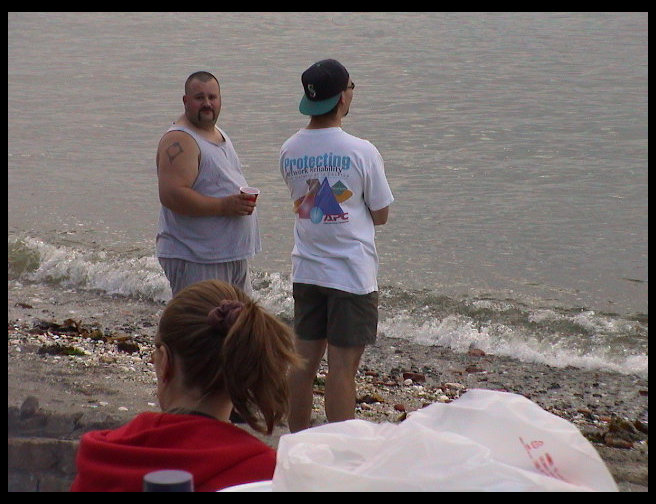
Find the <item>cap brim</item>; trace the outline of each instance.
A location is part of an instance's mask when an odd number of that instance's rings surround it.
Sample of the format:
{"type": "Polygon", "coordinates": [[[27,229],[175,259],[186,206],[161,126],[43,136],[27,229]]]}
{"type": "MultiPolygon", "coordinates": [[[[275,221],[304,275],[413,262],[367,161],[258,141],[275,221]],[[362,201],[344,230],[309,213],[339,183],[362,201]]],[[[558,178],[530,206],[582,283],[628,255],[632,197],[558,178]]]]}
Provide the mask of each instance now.
{"type": "Polygon", "coordinates": [[[299,111],[303,114],[312,116],[325,114],[326,113],[333,109],[340,99],[341,92],[333,97],[325,100],[317,101],[311,101],[304,94],[299,105],[299,111]]]}

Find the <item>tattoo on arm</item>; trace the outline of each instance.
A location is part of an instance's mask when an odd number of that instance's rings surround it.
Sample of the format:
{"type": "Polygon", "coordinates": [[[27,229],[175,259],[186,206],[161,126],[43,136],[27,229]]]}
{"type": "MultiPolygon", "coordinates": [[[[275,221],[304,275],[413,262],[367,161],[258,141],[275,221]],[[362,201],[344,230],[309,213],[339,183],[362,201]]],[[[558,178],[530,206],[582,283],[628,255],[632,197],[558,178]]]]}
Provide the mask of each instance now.
{"type": "Polygon", "coordinates": [[[179,142],[175,142],[166,149],[166,153],[169,159],[169,162],[172,164],[175,158],[180,155],[183,151],[183,149],[180,143],[179,142]]]}

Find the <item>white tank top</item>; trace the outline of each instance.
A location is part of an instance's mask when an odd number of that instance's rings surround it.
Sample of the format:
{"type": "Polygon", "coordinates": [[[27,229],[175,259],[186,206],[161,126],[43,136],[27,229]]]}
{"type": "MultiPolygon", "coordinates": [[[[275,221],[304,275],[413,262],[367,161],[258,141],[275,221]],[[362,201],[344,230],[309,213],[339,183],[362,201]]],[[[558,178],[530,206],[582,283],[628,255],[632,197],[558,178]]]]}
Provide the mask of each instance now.
{"type": "MultiPolygon", "coordinates": [[[[212,216],[192,217],[178,214],[161,205],[156,242],[157,256],[165,258],[177,258],[199,263],[213,263],[239,260],[251,257],[261,251],[259,229],[256,209],[251,215],[239,217],[212,216]]],[[[226,141],[218,144],[211,142],[185,127],[174,125],[167,131],[182,131],[193,136],[201,152],[198,175],[191,188],[204,195],[214,197],[223,197],[239,193],[239,188],[248,185],[241,169],[241,164],[232,143],[224,131],[218,128],[226,141]]]]}

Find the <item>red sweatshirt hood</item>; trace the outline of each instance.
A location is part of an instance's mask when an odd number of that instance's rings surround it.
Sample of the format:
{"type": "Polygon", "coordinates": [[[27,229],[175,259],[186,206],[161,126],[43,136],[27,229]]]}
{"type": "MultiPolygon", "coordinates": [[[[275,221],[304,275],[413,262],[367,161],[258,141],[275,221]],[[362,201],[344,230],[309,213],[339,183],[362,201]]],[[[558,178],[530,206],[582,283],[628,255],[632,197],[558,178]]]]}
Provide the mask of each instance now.
{"type": "Polygon", "coordinates": [[[195,491],[214,491],[229,486],[250,482],[272,479],[277,455],[274,450],[247,432],[230,424],[201,416],[158,413],[142,413],[127,424],[115,430],[90,431],[82,436],[77,455],[77,474],[70,491],[107,491],[142,492],[142,476],[152,471],[167,469],[182,469],[193,474],[195,491]]]}

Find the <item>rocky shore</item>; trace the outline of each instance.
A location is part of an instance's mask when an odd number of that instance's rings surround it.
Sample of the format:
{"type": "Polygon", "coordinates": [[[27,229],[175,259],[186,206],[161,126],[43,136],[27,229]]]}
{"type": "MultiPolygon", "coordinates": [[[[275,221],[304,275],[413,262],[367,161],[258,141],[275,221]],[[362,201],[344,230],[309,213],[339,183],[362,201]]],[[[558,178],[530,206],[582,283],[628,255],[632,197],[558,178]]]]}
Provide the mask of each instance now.
{"type": "MultiPolygon", "coordinates": [[[[143,410],[159,411],[155,394],[155,377],[150,357],[157,321],[163,306],[143,301],[109,297],[100,293],[65,291],[41,285],[10,285],[8,300],[9,490],[20,490],[23,482],[37,479],[29,467],[35,448],[45,438],[63,443],[65,471],[59,473],[60,482],[31,489],[65,489],[75,469],[71,465],[76,441],[84,430],[119,425],[143,410]]],[[[376,344],[367,350],[357,379],[358,401],[356,417],[377,422],[400,422],[411,412],[437,401],[450,402],[471,388],[502,390],[522,394],[549,411],[575,424],[592,443],[608,466],[621,491],[648,491],[648,383],[646,379],[618,374],[524,363],[509,358],[493,356],[473,348],[466,354],[457,354],[445,348],[418,345],[381,335],[376,344]]],[[[323,410],[324,367],[315,380],[315,424],[326,422],[323,410]]],[[[279,436],[287,432],[286,426],[280,425],[272,437],[261,437],[275,448],[279,436]]]]}

